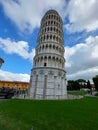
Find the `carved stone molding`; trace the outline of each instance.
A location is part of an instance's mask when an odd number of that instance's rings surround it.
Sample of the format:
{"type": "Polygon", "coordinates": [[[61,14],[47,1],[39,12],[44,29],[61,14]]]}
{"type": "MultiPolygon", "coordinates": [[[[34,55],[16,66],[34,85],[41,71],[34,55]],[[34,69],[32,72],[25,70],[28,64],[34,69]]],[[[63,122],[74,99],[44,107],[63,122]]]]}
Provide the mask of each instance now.
{"type": "Polygon", "coordinates": [[[43,72],[45,71],[41,70],[40,69],[39,74],[43,75],[45,73],[43,72]]]}
{"type": "Polygon", "coordinates": [[[62,74],[59,70],[58,75],[59,76],[63,75],[62,74]]]}
{"type": "Polygon", "coordinates": [[[36,73],[36,71],[33,71],[34,76],[36,73]]]}
{"type": "Polygon", "coordinates": [[[54,75],[54,72],[50,70],[48,73],[50,75],[54,75]]]}

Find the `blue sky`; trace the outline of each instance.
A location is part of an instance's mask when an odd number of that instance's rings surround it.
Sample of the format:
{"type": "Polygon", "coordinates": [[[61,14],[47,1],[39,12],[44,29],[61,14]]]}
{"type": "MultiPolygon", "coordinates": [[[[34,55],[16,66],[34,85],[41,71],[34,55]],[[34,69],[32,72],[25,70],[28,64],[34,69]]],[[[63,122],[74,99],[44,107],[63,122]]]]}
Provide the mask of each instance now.
{"type": "Polygon", "coordinates": [[[77,79],[82,78],[87,80],[91,80],[94,76],[98,74],[98,12],[98,1],[96,0],[47,0],[49,1],[43,0],[0,0],[0,57],[4,59],[4,63],[0,71],[0,80],[6,80],[29,81],[32,67],[33,67],[33,58],[35,54],[35,50],[37,38],[40,26],[40,23],[41,19],[46,12],[50,9],[54,9],[58,11],[58,12],[61,16],[63,20],[64,41],[65,53],[64,57],[66,58],[65,68],[67,72],[67,79],[77,79]]]}

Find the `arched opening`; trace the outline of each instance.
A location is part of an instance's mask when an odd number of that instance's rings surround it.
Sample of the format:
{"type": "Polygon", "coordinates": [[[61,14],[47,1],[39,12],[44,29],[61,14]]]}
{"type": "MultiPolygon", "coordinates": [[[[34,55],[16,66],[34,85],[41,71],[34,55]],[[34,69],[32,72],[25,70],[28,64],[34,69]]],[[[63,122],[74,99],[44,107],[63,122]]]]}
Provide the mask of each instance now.
{"type": "Polygon", "coordinates": [[[42,36],[40,39],[41,43],[42,41],[42,36]]]}
{"type": "Polygon", "coordinates": [[[50,20],[50,16],[49,14],[49,18],[50,20]]]}
{"type": "Polygon", "coordinates": [[[46,44],[45,48],[47,51],[48,47],[48,44],[46,44]]]}
{"type": "Polygon", "coordinates": [[[53,40],[55,40],[55,34],[53,37],[53,40]]]}
{"type": "Polygon", "coordinates": [[[58,37],[56,37],[56,41],[58,42],[58,37]]]}
{"type": "Polygon", "coordinates": [[[53,45],[53,49],[55,50],[55,45],[53,45]]]}
{"type": "Polygon", "coordinates": [[[47,65],[47,56],[44,57],[44,62],[43,66],[46,67],[47,65]]]}
{"type": "Polygon", "coordinates": [[[48,59],[48,66],[51,67],[51,56],[49,56],[48,59]]]}
{"type": "Polygon", "coordinates": [[[46,29],[45,27],[45,31],[46,33],[46,29]]]}
{"type": "Polygon", "coordinates": [[[52,65],[54,68],[56,64],[55,61],[55,57],[53,55],[52,60],[52,65]]]}
{"type": "Polygon", "coordinates": [[[49,37],[47,34],[47,39],[48,41],[49,37]]]}
{"type": "Polygon", "coordinates": [[[46,16],[46,19],[48,19],[48,16],[46,16]]]}
{"type": "Polygon", "coordinates": [[[44,64],[44,67],[48,66],[47,65],[46,61],[44,64]]]}
{"type": "Polygon", "coordinates": [[[51,43],[49,46],[49,49],[51,49],[51,43]]]}
{"type": "Polygon", "coordinates": [[[48,25],[50,25],[50,21],[48,21],[48,25]]]}
{"type": "Polygon", "coordinates": [[[35,62],[35,68],[36,66],[36,60],[35,62]]]}
{"type": "Polygon", "coordinates": [[[51,30],[52,32],[52,28],[51,26],[51,30]]]}
{"type": "Polygon", "coordinates": [[[50,35],[50,39],[52,40],[52,35],[50,35]]]}
{"type": "Polygon", "coordinates": [[[54,28],[54,33],[55,31],[55,26],[54,28]]]}
{"type": "Polygon", "coordinates": [[[53,23],[53,21],[51,21],[51,26],[53,23]]]}
{"type": "Polygon", "coordinates": [[[58,29],[56,29],[56,33],[58,34],[58,29]]]}
{"type": "Polygon", "coordinates": [[[42,52],[44,49],[44,44],[42,47],[42,52]]]}
{"type": "Polygon", "coordinates": [[[43,37],[43,41],[45,41],[45,34],[43,37]]]}

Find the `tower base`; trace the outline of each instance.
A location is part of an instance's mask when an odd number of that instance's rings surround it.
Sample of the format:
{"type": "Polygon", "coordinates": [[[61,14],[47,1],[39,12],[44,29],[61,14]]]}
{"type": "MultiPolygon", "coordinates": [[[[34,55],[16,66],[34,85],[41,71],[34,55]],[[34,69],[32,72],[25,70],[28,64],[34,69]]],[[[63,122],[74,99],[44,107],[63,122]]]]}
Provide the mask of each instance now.
{"type": "Polygon", "coordinates": [[[66,76],[65,78],[66,73],[65,71],[61,69],[52,68],[46,67],[48,68],[42,67],[37,68],[39,67],[36,68],[38,69],[34,68],[32,69],[30,81],[30,98],[35,99],[51,99],[49,100],[54,99],[52,100],[59,99],[63,99],[67,98],[67,94],[66,81],[66,76]]]}

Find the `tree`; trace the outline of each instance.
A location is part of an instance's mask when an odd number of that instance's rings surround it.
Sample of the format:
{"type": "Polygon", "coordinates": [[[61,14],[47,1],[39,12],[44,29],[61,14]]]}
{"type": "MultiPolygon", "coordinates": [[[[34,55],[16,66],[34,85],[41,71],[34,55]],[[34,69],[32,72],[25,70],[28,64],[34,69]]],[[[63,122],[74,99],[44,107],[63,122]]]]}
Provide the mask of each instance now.
{"type": "Polygon", "coordinates": [[[94,78],[93,76],[93,81],[96,89],[98,92],[98,76],[97,74],[94,78]]]}
{"type": "Polygon", "coordinates": [[[75,80],[79,83],[80,87],[80,88],[84,88],[88,86],[86,85],[87,83],[85,79],[77,79],[79,80],[75,80]]]}
{"type": "Polygon", "coordinates": [[[73,80],[68,80],[68,82],[67,89],[70,90],[80,90],[80,86],[78,82],[73,80]]]}
{"type": "Polygon", "coordinates": [[[87,88],[90,89],[90,92],[92,96],[92,89],[89,79],[87,82],[87,88]]]}
{"type": "Polygon", "coordinates": [[[68,80],[67,90],[68,89],[69,90],[73,90],[73,82],[75,81],[71,80],[68,80]]]}
{"type": "Polygon", "coordinates": [[[78,81],[74,81],[74,82],[73,86],[75,90],[80,90],[80,86],[78,81]]]}

